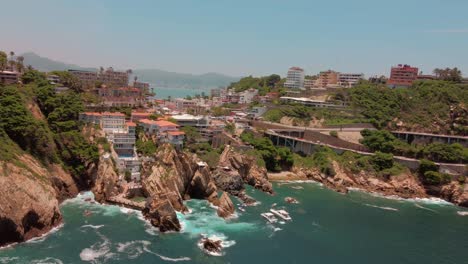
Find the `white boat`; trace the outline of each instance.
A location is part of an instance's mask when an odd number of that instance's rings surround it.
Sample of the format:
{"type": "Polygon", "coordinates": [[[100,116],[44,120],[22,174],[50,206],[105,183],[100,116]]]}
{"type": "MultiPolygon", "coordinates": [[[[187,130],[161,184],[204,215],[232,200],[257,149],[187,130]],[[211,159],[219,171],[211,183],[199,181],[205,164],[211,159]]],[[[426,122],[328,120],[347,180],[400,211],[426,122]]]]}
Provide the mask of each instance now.
{"type": "Polygon", "coordinates": [[[277,219],[272,213],[266,212],[267,213],[262,213],[261,216],[265,218],[265,220],[266,218],[268,222],[272,223],[276,223],[278,221],[277,219]]]}
{"type": "Polygon", "coordinates": [[[243,212],[245,212],[245,208],[243,207],[238,207],[239,210],[243,212]]]}
{"type": "Polygon", "coordinates": [[[293,219],[289,216],[289,215],[287,211],[283,210],[279,210],[271,209],[269,210],[275,215],[283,219],[289,221],[293,219]]]}

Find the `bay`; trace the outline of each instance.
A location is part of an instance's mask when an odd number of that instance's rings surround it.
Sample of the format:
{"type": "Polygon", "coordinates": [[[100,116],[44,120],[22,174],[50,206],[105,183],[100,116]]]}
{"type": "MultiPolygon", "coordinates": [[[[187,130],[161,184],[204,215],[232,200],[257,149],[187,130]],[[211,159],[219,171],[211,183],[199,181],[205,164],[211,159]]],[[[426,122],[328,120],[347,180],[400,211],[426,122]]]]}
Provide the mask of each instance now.
{"type": "MultiPolygon", "coordinates": [[[[192,213],[179,216],[183,226],[183,232],[162,234],[142,219],[141,213],[119,207],[89,203],[84,200],[93,195],[89,192],[67,201],[61,207],[64,219],[64,226],[45,237],[0,250],[0,263],[168,263],[172,262],[193,263],[468,263],[468,216],[462,216],[457,213],[468,210],[437,200],[408,201],[387,199],[356,191],[344,195],[325,189],[317,183],[274,183],[276,195],[271,196],[250,188],[246,192],[260,202],[256,207],[247,207],[246,212],[237,211],[237,217],[226,221],[216,216],[216,210],[205,201],[193,200],[186,202],[192,213]],[[223,239],[225,247],[221,256],[210,256],[201,251],[197,243],[202,234],[223,239]],[[270,209],[273,204],[288,211],[293,220],[284,224],[268,225],[259,214],[270,209]],[[288,204],[283,199],[288,196],[296,198],[300,204],[288,204]],[[93,214],[87,218],[83,216],[84,210],[90,210],[93,214]]],[[[235,205],[240,202],[233,198],[235,205]]]]}

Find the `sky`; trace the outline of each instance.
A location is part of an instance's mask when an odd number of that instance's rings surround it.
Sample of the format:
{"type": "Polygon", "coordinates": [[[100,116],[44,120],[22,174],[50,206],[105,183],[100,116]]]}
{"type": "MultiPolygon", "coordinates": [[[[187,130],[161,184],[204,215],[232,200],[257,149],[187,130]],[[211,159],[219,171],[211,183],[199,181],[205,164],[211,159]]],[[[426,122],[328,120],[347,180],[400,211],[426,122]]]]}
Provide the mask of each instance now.
{"type": "Polygon", "coordinates": [[[337,71],[363,73],[367,76],[384,74],[388,76],[391,65],[406,64],[419,67],[424,73],[430,73],[435,67],[459,67],[468,77],[468,0],[320,0],[139,0],[0,0],[2,24],[0,31],[0,50],[13,51],[17,53],[32,51],[44,57],[88,67],[111,66],[120,69],[156,69],[197,74],[209,72],[217,72],[233,76],[262,75],[276,73],[284,76],[290,66],[298,66],[304,68],[307,74],[315,74],[322,70],[332,69],[337,71]]]}

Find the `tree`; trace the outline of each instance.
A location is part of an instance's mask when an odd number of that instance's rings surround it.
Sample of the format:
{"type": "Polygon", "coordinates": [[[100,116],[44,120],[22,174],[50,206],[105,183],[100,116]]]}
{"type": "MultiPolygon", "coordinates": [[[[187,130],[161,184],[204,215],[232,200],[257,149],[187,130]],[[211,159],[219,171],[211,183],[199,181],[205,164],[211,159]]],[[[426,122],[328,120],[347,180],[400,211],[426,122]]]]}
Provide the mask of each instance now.
{"type": "Polygon", "coordinates": [[[373,151],[378,151],[386,153],[392,153],[394,150],[394,141],[397,140],[389,131],[383,130],[372,131],[367,129],[365,129],[360,132],[364,139],[361,139],[361,143],[373,151]]]}
{"type": "Polygon", "coordinates": [[[435,74],[438,79],[446,81],[459,82],[463,79],[462,77],[462,73],[457,67],[453,68],[448,68],[448,67],[444,69],[437,68],[432,72],[435,74]]]}
{"type": "Polygon", "coordinates": [[[14,71],[15,65],[16,63],[14,59],[15,53],[12,51],[10,51],[10,58],[9,63],[11,71],[14,71]]]}
{"type": "Polygon", "coordinates": [[[8,62],[8,58],[6,53],[2,51],[0,51],[0,71],[4,71],[6,69],[8,62]]]}
{"type": "Polygon", "coordinates": [[[372,165],[376,171],[381,171],[383,170],[392,168],[394,163],[393,162],[393,155],[391,154],[384,153],[380,152],[376,152],[374,156],[372,156],[371,161],[372,165]]]}
{"type": "Polygon", "coordinates": [[[418,170],[421,175],[424,175],[426,172],[431,171],[438,172],[439,168],[439,166],[433,162],[429,160],[425,159],[421,159],[423,160],[420,160],[420,164],[418,170]]]}
{"type": "Polygon", "coordinates": [[[24,57],[22,56],[18,56],[16,59],[16,63],[17,71],[21,73],[24,71],[24,57]]]}
{"type": "Polygon", "coordinates": [[[277,83],[281,81],[281,77],[280,76],[276,74],[273,74],[269,76],[266,79],[266,84],[268,87],[272,87],[272,88],[276,86],[277,83]]]}

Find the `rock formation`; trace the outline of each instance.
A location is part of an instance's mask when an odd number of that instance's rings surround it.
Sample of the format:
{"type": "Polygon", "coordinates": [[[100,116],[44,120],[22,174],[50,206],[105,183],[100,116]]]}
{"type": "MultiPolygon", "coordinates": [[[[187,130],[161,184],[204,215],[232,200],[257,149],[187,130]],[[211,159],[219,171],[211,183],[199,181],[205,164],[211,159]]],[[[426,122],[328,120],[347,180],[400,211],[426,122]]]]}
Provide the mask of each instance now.
{"type": "Polygon", "coordinates": [[[99,163],[97,171],[94,176],[93,182],[94,182],[92,189],[91,189],[95,197],[95,200],[101,203],[107,202],[105,200],[118,194],[120,190],[119,181],[119,176],[115,170],[111,159],[109,155],[100,155],[99,163]]]}
{"type": "Polygon", "coordinates": [[[440,196],[444,199],[463,207],[468,207],[468,185],[467,183],[463,184],[458,183],[460,182],[453,181],[452,182],[446,185],[441,188],[440,196]]]}
{"type": "Polygon", "coordinates": [[[241,181],[265,192],[272,194],[273,190],[271,183],[269,183],[266,169],[257,165],[256,160],[252,157],[246,156],[234,151],[231,146],[227,145],[220,156],[219,165],[214,177],[218,187],[233,194],[237,191],[241,191],[243,187],[240,182],[241,181]]]}
{"type": "Polygon", "coordinates": [[[336,173],[334,176],[328,176],[323,174],[317,169],[294,168],[294,170],[297,174],[322,183],[331,189],[341,192],[347,192],[349,188],[359,188],[367,191],[380,193],[386,195],[396,195],[405,198],[413,198],[417,197],[422,198],[428,196],[424,188],[416,176],[408,172],[395,176],[391,176],[386,180],[363,172],[355,174],[345,171],[337,162],[333,162],[333,167],[336,173]]]}
{"type": "Polygon", "coordinates": [[[20,242],[40,235],[49,231],[54,227],[61,223],[62,218],[59,209],[56,190],[52,187],[51,176],[48,170],[32,157],[28,155],[21,155],[14,161],[8,162],[4,161],[0,161],[0,195],[1,199],[0,206],[0,246],[15,242],[20,242]]]}
{"type": "Polygon", "coordinates": [[[150,220],[151,224],[156,227],[159,227],[160,232],[175,231],[180,231],[181,227],[177,217],[176,212],[171,204],[170,200],[161,200],[151,199],[147,201],[145,209],[143,210],[143,214],[146,218],[150,220]]]}
{"type": "Polygon", "coordinates": [[[233,215],[235,211],[234,205],[231,200],[227,192],[223,192],[223,193],[220,198],[219,201],[217,212],[218,216],[225,218],[227,218],[233,215]]]}

